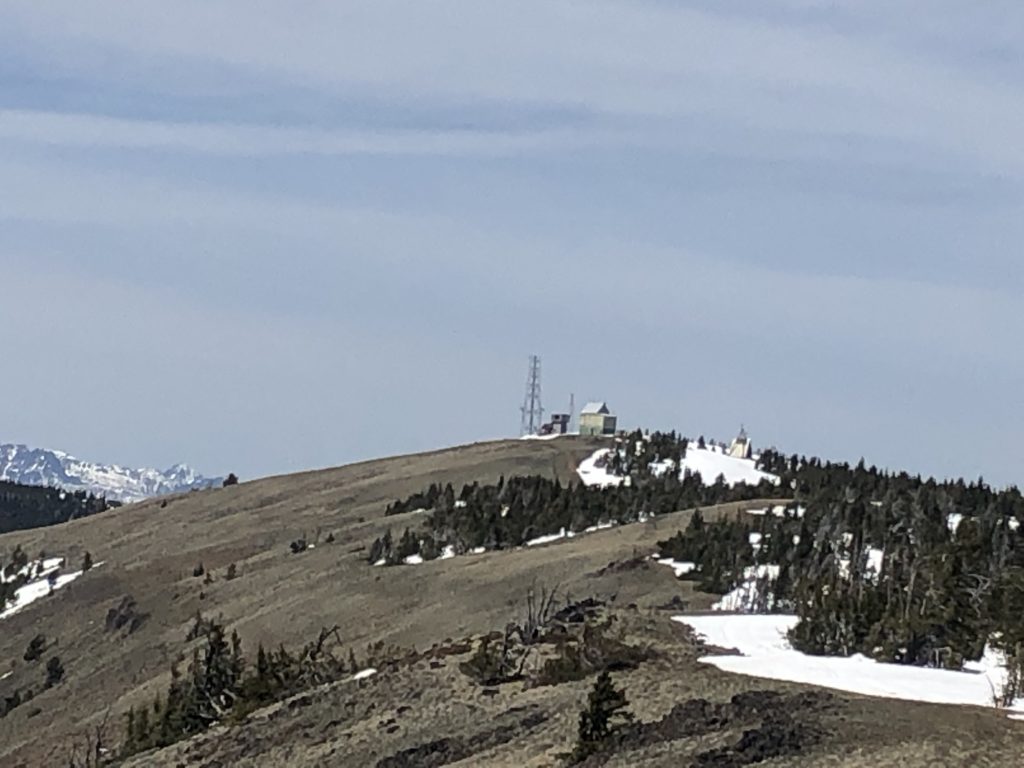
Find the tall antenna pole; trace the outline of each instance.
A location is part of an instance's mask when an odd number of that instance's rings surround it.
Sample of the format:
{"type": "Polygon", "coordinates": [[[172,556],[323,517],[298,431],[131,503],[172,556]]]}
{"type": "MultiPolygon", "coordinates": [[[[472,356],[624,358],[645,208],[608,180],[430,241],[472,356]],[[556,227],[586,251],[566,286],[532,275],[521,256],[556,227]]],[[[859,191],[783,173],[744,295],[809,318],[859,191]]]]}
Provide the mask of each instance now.
{"type": "Polygon", "coordinates": [[[529,368],[524,401],[521,411],[522,416],[521,425],[521,435],[532,435],[538,432],[543,422],[543,410],[541,402],[541,362],[539,356],[531,355],[529,359],[529,368]]]}

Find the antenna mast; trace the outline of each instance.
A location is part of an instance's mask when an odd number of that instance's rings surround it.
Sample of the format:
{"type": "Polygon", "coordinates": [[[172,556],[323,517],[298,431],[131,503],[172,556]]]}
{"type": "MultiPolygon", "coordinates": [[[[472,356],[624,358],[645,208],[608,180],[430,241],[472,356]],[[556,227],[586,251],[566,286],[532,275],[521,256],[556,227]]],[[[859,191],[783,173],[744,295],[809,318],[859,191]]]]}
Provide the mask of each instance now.
{"type": "Polygon", "coordinates": [[[532,435],[538,432],[543,422],[543,408],[541,402],[541,362],[539,356],[531,355],[529,359],[529,368],[524,401],[521,411],[522,417],[520,435],[532,435]]]}

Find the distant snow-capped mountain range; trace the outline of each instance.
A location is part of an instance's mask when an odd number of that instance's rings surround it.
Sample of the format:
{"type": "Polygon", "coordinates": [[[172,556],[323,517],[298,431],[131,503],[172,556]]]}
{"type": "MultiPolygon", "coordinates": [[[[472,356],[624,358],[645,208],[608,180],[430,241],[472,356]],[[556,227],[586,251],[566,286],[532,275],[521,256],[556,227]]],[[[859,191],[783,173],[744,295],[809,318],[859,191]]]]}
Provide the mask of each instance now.
{"type": "Polygon", "coordinates": [[[86,491],[112,501],[133,502],[156,496],[210,487],[222,484],[222,478],[206,478],[184,464],[177,464],[166,470],[125,468],[117,465],[106,465],[83,461],[61,451],[31,448],[24,445],[0,444],[0,479],[27,485],[56,487],[71,491],[86,491]]]}

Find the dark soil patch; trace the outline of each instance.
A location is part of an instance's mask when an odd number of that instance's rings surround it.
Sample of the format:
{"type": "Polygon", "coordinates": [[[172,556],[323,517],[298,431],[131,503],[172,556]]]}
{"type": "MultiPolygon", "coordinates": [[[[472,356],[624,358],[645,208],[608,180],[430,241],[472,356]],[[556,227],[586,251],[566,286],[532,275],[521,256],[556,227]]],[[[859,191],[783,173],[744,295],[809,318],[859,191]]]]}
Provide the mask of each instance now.
{"type": "Polygon", "coordinates": [[[541,712],[535,711],[513,723],[467,736],[441,738],[403,750],[378,761],[377,768],[436,768],[466,759],[476,754],[507,743],[518,737],[533,731],[548,720],[548,716],[541,712]]]}
{"type": "Polygon", "coordinates": [[[694,768],[736,768],[761,762],[776,757],[799,754],[818,740],[821,730],[817,724],[817,716],[832,708],[833,696],[822,692],[809,692],[791,695],[765,690],[755,690],[734,695],[728,702],[711,702],[702,698],[692,699],[675,705],[670,712],[658,721],[633,726],[621,739],[619,748],[629,750],[743,727],[747,728],[735,744],[699,754],[693,764],[694,768]]]}

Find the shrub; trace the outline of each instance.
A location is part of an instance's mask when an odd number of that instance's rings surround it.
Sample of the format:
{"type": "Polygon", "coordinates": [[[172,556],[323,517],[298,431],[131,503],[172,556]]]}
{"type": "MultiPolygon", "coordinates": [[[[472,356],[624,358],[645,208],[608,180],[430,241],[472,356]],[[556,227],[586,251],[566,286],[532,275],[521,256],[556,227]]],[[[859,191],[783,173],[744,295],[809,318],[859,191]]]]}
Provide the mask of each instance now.
{"type": "Polygon", "coordinates": [[[125,595],[117,605],[112,607],[108,610],[105,622],[106,631],[110,632],[119,631],[127,627],[127,634],[131,634],[138,630],[149,619],[149,614],[138,611],[134,598],[130,595],[125,595]]]}
{"type": "Polygon", "coordinates": [[[23,659],[28,662],[34,662],[40,659],[46,647],[46,640],[45,636],[41,634],[37,634],[29,643],[23,656],[23,659]]]}
{"type": "Polygon", "coordinates": [[[60,683],[63,679],[65,675],[65,670],[58,656],[54,656],[49,659],[46,666],[46,675],[45,688],[51,688],[60,683]]]}

